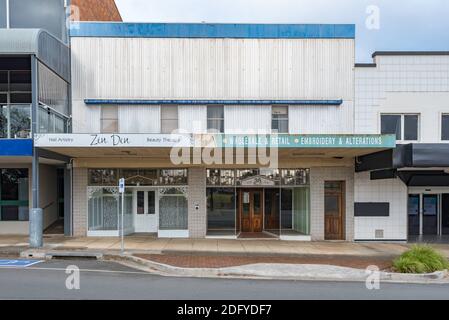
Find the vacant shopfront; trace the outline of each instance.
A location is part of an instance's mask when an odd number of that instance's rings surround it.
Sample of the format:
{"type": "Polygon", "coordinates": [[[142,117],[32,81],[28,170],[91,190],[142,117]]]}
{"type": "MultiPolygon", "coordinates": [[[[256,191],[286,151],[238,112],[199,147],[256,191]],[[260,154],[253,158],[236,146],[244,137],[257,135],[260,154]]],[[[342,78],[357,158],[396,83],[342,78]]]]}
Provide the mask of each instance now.
{"type": "Polygon", "coordinates": [[[295,237],[299,239],[310,239],[310,169],[259,169],[207,169],[207,236],[212,237],[239,237],[243,238],[252,237],[260,238],[281,237],[295,237]]]}
{"type": "Polygon", "coordinates": [[[88,194],[88,236],[117,236],[121,227],[120,222],[121,204],[120,196],[118,192],[118,177],[124,177],[126,185],[124,207],[124,226],[125,234],[140,233],[154,233],[161,237],[188,237],[187,190],[187,169],[88,169],[88,194]]]}

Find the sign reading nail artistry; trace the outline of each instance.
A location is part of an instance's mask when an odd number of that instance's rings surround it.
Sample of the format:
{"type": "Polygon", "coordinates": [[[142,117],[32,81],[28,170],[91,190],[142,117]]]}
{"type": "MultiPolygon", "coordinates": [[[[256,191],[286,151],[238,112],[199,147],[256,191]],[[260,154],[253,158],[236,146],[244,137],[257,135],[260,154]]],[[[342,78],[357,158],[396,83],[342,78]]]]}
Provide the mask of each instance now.
{"type": "Polygon", "coordinates": [[[192,136],[188,134],[35,134],[35,145],[38,147],[188,147],[192,146],[192,136]]]}

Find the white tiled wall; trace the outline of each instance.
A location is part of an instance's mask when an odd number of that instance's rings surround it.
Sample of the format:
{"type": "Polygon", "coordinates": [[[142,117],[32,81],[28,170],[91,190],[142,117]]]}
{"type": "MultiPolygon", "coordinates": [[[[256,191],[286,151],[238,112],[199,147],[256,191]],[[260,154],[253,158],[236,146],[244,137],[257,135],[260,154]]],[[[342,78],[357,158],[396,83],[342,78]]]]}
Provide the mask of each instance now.
{"type": "Polygon", "coordinates": [[[430,56],[426,55],[416,56],[382,56],[375,57],[376,67],[355,67],[355,96],[356,106],[355,121],[356,133],[364,133],[371,134],[380,133],[380,113],[420,113],[421,137],[420,142],[440,142],[440,113],[449,112],[449,55],[440,55],[430,56]]]}
{"type": "Polygon", "coordinates": [[[382,240],[375,238],[375,230],[383,230],[384,236],[384,240],[407,240],[407,187],[400,179],[370,180],[370,175],[369,172],[355,173],[354,183],[355,193],[354,202],[390,202],[390,217],[355,217],[354,226],[355,224],[355,240],[382,240]]]}

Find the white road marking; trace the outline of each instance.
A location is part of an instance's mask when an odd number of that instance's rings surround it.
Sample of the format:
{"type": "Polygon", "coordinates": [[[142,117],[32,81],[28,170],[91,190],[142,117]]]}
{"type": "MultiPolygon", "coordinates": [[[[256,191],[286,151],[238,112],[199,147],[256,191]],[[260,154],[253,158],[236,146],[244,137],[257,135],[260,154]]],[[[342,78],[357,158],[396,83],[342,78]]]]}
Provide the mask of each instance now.
{"type": "MultiPolygon", "coordinates": [[[[86,269],[80,269],[80,272],[87,272],[108,273],[128,274],[132,274],[152,275],[153,274],[147,272],[131,271],[124,271],[106,270],[86,269]]],[[[5,266],[0,269],[1,270],[7,269],[16,270],[35,270],[56,271],[66,271],[66,268],[60,268],[40,267],[30,267],[26,268],[20,267],[15,267],[5,266]]]]}

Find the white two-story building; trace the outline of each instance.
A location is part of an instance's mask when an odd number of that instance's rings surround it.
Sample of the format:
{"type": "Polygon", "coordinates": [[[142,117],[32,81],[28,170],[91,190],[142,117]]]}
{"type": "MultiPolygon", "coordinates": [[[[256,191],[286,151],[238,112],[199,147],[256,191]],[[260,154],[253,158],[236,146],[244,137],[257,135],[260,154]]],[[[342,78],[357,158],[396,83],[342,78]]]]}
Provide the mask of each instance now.
{"type": "MultiPolygon", "coordinates": [[[[431,126],[433,131],[446,132],[444,110],[448,111],[448,56],[399,56],[377,53],[375,65],[355,65],[355,25],[169,24],[143,23],[82,23],[71,30],[72,134],[37,134],[34,142],[39,148],[70,159],[72,194],[71,235],[80,236],[116,236],[120,233],[122,205],[118,185],[119,179],[125,179],[123,228],[126,234],[149,233],[162,237],[276,238],[298,240],[408,240],[407,202],[417,201],[415,195],[425,204],[429,201],[425,190],[417,190],[406,180],[420,174],[406,162],[399,168],[394,162],[382,164],[378,157],[396,159],[392,156],[409,148],[415,152],[427,142],[438,142],[422,127],[440,118],[441,127],[431,126]],[[428,101],[429,115],[424,116],[423,103],[428,101]],[[403,70],[405,63],[417,65],[403,70]]],[[[438,213],[438,234],[443,233],[443,214],[438,213]]],[[[437,197],[442,212],[443,191],[437,197]]],[[[431,171],[444,175],[444,168],[431,171]]]]}

